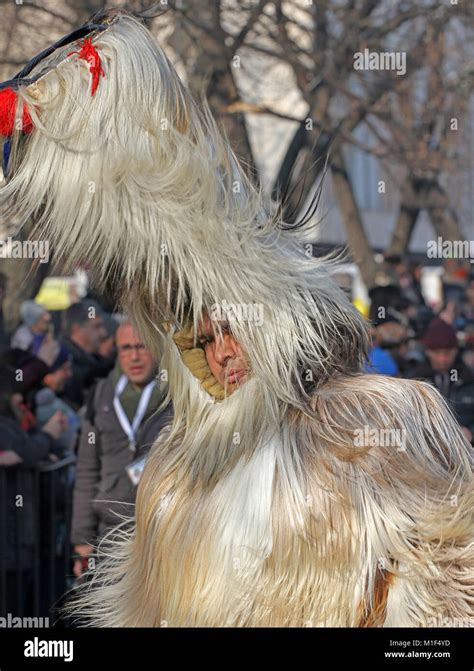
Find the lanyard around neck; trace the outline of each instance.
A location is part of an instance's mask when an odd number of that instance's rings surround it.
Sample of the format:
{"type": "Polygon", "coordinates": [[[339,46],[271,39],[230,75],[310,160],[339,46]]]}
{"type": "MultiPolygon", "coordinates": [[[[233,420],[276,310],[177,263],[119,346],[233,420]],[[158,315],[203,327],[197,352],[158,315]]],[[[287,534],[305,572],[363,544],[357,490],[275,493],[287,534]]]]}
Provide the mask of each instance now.
{"type": "Polygon", "coordinates": [[[128,383],[128,378],[123,374],[118,381],[115,390],[113,405],[119,422],[122,428],[129,440],[129,447],[134,452],[136,448],[136,437],[138,429],[142,421],[150,400],[153,389],[156,384],[155,380],[151,381],[142,391],[135,415],[131,424],[123,408],[119,398],[128,383]]]}

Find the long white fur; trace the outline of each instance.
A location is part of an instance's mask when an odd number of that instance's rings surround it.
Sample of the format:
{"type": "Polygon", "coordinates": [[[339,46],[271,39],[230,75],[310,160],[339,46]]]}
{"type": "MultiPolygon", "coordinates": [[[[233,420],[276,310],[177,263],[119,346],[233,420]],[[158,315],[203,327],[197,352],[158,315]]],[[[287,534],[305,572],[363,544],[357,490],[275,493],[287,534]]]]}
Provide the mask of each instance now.
{"type": "Polygon", "coordinates": [[[266,415],[265,391],[256,379],[250,380],[223,403],[212,403],[177,355],[170,383],[172,397],[178,399],[175,422],[169,434],[155,445],[140,485],[136,508],[136,529],[101,547],[102,564],[91,573],[92,582],[81,591],[72,609],[98,626],[438,626],[469,623],[472,616],[473,582],[471,465],[463,436],[437,392],[425,384],[374,376],[341,377],[325,385],[315,397],[315,415],[311,419],[286,407],[277,426],[266,415]],[[354,449],[353,430],[366,424],[372,428],[399,427],[407,430],[406,453],[391,447],[354,449]],[[392,580],[380,607],[377,584],[384,569],[392,580]]]}
{"type": "Polygon", "coordinates": [[[32,89],[22,88],[19,94],[28,105],[36,128],[12,158],[12,177],[1,193],[0,206],[8,217],[13,212],[22,219],[34,218],[40,238],[48,240],[57,259],[64,259],[70,266],[83,259],[94,267],[98,280],[118,286],[128,309],[148,334],[151,326],[143,323],[145,313],[159,329],[165,320],[182,322],[187,313],[196,325],[203,308],[222,303],[264,305],[264,326],[236,320],[233,326],[236,336],[250,355],[255,372],[285,402],[304,404],[308,399],[301,386],[302,369],[320,383],[339,370],[357,366],[366,336],[364,321],[328,276],[327,263],[309,258],[302,243],[293,234],[277,230],[259,192],[251,186],[208,112],[196,106],[156,41],[136,19],[125,15],[94,40],[106,73],[93,97],[90,93],[90,75],[86,61],[71,57],[54,69],[32,89]]]}
{"type": "Polygon", "coordinates": [[[426,385],[359,374],[368,343],[366,324],[330,277],[331,262],[308,257],[294,232],[280,230],[278,218],[247,179],[208,111],[194,103],[161,49],[141,23],[122,13],[106,32],[93,39],[106,71],[93,98],[90,94],[90,76],[87,63],[72,56],[42,78],[36,87],[18,92],[30,109],[36,129],[29,137],[15,136],[10,179],[0,193],[1,210],[38,221],[38,234],[49,239],[56,256],[72,264],[85,259],[95,268],[98,282],[113,284],[152,349],[158,351],[156,334],[166,336],[162,368],[167,370],[175,414],[170,433],[154,446],[139,487],[134,529],[102,548],[105,555],[72,607],[97,625],[148,626],[426,626],[432,617],[467,619],[472,613],[473,587],[471,467],[465,440],[440,396],[426,385]],[[263,324],[234,318],[231,330],[250,358],[251,378],[229,398],[215,403],[185,366],[171,335],[189,320],[196,326],[203,310],[223,303],[263,305],[263,324]],[[354,447],[354,431],[364,427],[406,429],[408,449],[354,447]]]}

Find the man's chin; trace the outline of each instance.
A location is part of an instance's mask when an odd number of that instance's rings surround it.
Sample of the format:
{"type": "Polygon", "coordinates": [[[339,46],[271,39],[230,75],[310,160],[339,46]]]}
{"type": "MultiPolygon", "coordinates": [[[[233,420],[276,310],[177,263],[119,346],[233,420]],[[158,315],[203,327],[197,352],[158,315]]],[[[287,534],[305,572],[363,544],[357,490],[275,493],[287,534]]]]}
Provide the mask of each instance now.
{"type": "Polygon", "coordinates": [[[240,378],[236,380],[231,382],[230,380],[225,381],[222,384],[226,390],[227,394],[231,394],[236,391],[243,386],[248,381],[248,377],[249,376],[245,375],[240,378]]]}
{"type": "Polygon", "coordinates": [[[145,386],[148,380],[149,379],[141,375],[139,376],[127,376],[130,383],[131,383],[138,386],[145,386]]]}

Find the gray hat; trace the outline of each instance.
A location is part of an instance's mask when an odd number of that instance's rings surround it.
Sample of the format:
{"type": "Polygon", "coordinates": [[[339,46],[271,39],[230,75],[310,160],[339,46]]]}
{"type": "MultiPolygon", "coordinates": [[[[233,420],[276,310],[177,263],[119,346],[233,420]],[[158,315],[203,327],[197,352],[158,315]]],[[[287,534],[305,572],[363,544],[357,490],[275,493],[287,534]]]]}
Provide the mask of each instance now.
{"type": "Polygon", "coordinates": [[[34,325],[42,316],[48,312],[44,307],[38,304],[32,300],[27,300],[22,303],[20,309],[20,314],[23,322],[26,326],[30,327],[34,325]]]}

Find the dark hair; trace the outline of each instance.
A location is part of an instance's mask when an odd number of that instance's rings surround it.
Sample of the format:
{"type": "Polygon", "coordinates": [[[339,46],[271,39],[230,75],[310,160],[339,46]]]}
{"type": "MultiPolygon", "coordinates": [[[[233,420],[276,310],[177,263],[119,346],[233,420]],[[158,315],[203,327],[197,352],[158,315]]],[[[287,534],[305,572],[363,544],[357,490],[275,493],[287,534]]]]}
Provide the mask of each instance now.
{"type": "Polygon", "coordinates": [[[68,309],[63,312],[61,320],[61,329],[64,335],[70,336],[74,325],[76,324],[81,326],[89,322],[90,318],[90,309],[92,308],[96,311],[96,316],[102,316],[102,311],[98,303],[93,300],[85,300],[71,305],[68,309]]]}

